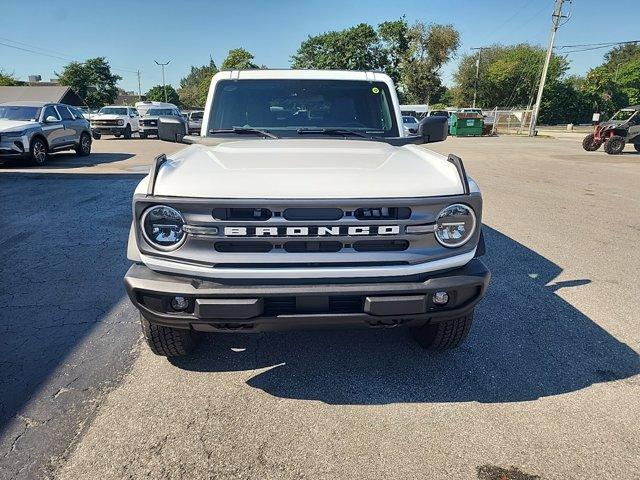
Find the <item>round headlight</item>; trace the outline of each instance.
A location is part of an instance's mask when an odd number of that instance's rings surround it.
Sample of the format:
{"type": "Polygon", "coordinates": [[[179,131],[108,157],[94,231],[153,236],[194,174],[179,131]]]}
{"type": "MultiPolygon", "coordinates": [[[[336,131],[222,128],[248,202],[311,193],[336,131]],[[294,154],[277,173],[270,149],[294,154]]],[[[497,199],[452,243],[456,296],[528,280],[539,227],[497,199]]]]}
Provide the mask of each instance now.
{"type": "Polygon", "coordinates": [[[156,249],[166,251],[177,249],[186,240],[186,234],[183,229],[185,223],[184,219],[179,211],[171,207],[163,205],[158,205],[149,208],[144,212],[141,219],[142,231],[145,239],[156,249]]]}
{"type": "Polygon", "coordinates": [[[124,120],[120,119],[117,122],[117,123],[119,126],[123,126],[124,124],[124,120]]]}
{"type": "Polygon", "coordinates": [[[476,218],[473,209],[466,205],[462,204],[454,204],[443,209],[438,215],[434,232],[437,240],[440,244],[446,247],[457,247],[461,246],[469,240],[475,231],[476,225],[476,218]]]}

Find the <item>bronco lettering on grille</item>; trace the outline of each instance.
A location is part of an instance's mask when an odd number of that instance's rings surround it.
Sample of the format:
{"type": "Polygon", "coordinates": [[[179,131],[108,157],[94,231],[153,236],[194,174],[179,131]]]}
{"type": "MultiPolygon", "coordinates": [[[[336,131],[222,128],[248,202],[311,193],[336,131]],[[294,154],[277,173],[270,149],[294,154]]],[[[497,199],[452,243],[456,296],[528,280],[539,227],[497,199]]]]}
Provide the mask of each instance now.
{"type": "Polygon", "coordinates": [[[286,236],[290,237],[299,236],[360,236],[383,235],[398,235],[401,228],[397,225],[390,225],[380,226],[368,225],[366,226],[300,226],[278,227],[250,227],[230,226],[224,227],[224,236],[230,236],[273,237],[286,236]]]}

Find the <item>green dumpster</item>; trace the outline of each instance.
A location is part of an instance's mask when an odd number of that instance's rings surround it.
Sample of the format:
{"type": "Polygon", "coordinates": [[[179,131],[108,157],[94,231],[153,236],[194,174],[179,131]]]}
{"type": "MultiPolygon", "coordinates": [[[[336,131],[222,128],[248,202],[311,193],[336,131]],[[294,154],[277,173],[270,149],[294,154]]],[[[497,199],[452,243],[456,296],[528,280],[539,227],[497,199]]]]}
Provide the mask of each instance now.
{"type": "Polygon", "coordinates": [[[484,121],[482,116],[476,113],[466,112],[452,112],[451,117],[450,134],[453,136],[481,136],[483,131],[483,125],[484,121]]]}

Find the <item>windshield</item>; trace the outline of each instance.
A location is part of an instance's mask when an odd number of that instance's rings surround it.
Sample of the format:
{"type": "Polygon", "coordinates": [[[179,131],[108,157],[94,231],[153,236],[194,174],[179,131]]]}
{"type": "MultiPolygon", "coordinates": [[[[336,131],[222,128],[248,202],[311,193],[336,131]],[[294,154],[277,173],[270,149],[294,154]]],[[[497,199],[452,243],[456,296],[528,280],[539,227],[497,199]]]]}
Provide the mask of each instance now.
{"type": "Polygon", "coordinates": [[[0,119],[4,120],[25,121],[35,121],[39,118],[40,109],[39,107],[23,106],[0,106],[0,119]]]}
{"type": "Polygon", "coordinates": [[[245,127],[255,128],[275,133],[279,136],[298,136],[298,129],[343,129],[380,136],[398,137],[398,129],[392,101],[386,84],[379,82],[332,80],[304,80],[270,79],[260,80],[220,81],[215,89],[214,102],[208,127],[212,131],[245,127]]]}
{"type": "Polygon", "coordinates": [[[99,110],[99,113],[104,114],[125,115],[127,115],[127,109],[125,108],[111,107],[104,107],[99,110]]]}
{"type": "Polygon", "coordinates": [[[205,112],[195,112],[191,114],[191,119],[194,120],[202,120],[203,118],[203,113],[205,112]]]}
{"type": "Polygon", "coordinates": [[[147,111],[146,115],[151,116],[169,116],[176,115],[176,114],[175,110],[168,108],[152,108],[147,111]]]}
{"type": "Polygon", "coordinates": [[[625,122],[631,118],[635,112],[634,110],[620,110],[614,114],[610,121],[621,121],[625,122]]]}
{"type": "Polygon", "coordinates": [[[403,123],[411,123],[413,124],[418,123],[416,118],[411,116],[403,116],[403,123]]]}

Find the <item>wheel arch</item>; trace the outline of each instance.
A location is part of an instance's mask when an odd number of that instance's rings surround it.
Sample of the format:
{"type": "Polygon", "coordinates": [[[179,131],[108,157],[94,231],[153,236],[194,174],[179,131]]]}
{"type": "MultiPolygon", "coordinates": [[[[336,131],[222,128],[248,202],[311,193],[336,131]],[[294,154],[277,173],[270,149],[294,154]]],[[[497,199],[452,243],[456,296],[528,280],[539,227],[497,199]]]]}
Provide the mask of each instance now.
{"type": "Polygon", "coordinates": [[[50,150],[50,146],[45,135],[41,132],[36,132],[31,138],[29,142],[29,147],[30,149],[32,144],[37,138],[41,139],[45,144],[48,152],[50,150]]]}

